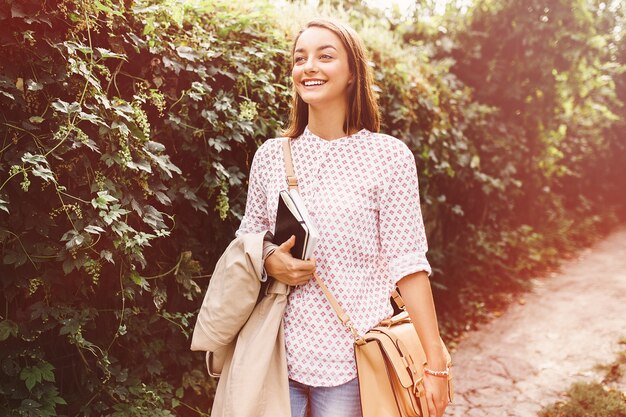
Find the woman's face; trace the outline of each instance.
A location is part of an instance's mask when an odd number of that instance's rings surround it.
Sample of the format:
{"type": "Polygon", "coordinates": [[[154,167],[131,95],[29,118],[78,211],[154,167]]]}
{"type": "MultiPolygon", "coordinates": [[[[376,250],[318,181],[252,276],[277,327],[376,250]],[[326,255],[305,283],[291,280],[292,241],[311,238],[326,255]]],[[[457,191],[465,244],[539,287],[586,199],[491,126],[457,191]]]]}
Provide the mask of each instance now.
{"type": "Polygon", "coordinates": [[[312,106],[322,105],[327,106],[336,103],[345,106],[347,98],[347,90],[352,78],[349,68],[348,55],[339,37],[328,29],[316,27],[306,28],[297,40],[294,52],[292,74],[293,81],[297,92],[304,102],[312,106]]]}

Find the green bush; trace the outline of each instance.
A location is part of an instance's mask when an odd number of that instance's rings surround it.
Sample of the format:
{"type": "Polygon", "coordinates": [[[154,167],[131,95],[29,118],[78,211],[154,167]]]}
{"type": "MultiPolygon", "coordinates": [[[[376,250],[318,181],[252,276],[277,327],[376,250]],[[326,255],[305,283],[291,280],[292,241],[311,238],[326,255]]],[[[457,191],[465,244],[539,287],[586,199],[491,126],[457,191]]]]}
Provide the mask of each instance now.
{"type": "Polygon", "coordinates": [[[567,391],[568,401],[556,404],[546,408],[540,414],[541,417],[620,417],[626,415],[626,396],[621,391],[608,388],[599,383],[576,383],[567,391]]]}
{"type": "Polygon", "coordinates": [[[168,2],[28,2],[9,5],[13,18],[2,22],[9,27],[2,31],[3,56],[0,100],[3,110],[3,125],[0,240],[3,254],[2,297],[7,310],[2,313],[0,400],[1,415],[55,415],[58,410],[67,415],[171,415],[172,411],[192,408],[207,413],[214,383],[206,376],[200,355],[189,352],[189,336],[212,263],[228,243],[239,220],[245,200],[243,182],[255,147],[276,129],[286,108],[284,36],[268,29],[263,16],[251,13],[243,17],[226,5],[207,3],[205,9],[195,9],[168,2]]]}

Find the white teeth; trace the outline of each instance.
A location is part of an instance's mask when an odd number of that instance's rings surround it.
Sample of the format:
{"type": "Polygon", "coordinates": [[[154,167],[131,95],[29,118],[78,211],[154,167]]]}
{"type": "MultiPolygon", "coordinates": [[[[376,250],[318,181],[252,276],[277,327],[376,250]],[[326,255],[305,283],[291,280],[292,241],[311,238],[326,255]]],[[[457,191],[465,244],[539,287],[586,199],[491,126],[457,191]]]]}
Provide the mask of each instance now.
{"type": "Polygon", "coordinates": [[[304,84],[306,86],[321,85],[325,83],[327,81],[305,81],[304,84]]]}

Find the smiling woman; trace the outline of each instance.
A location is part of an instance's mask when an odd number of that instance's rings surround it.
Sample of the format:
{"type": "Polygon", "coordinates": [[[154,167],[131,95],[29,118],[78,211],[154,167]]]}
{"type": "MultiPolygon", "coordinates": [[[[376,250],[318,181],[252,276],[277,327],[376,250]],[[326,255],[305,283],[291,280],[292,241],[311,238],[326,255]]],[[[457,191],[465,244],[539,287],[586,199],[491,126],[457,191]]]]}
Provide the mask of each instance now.
{"type": "Polygon", "coordinates": [[[415,158],[405,143],[396,138],[379,133],[380,121],[378,106],[372,90],[372,79],[365,50],[359,37],[353,29],[343,23],[322,19],[309,21],[295,38],[292,50],[293,99],[289,125],[283,138],[268,139],[256,152],[251,166],[246,210],[236,236],[275,230],[278,195],[287,188],[282,144],[289,144],[302,198],[321,236],[310,260],[295,259],[290,252],[296,241],[293,236],[285,242],[266,243],[264,267],[268,276],[292,286],[283,320],[292,417],[304,417],[309,412],[312,417],[361,417],[361,401],[353,346],[355,334],[363,334],[393,314],[390,297],[396,286],[402,291],[408,312],[424,346],[430,372],[424,379],[425,396],[431,417],[441,417],[447,405],[448,395],[446,359],[441,344],[429,280],[431,269],[426,257],[427,243],[420,207],[415,158]],[[351,319],[353,333],[339,321],[317,278],[337,297],[351,319]]]}

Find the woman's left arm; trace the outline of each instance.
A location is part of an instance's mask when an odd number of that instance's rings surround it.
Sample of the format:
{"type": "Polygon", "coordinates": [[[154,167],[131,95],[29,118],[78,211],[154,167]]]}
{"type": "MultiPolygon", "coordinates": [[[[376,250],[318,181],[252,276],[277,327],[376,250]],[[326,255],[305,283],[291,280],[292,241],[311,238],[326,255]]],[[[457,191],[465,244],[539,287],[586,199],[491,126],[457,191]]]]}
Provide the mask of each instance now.
{"type": "MultiPolygon", "coordinates": [[[[437,372],[447,368],[439,334],[433,298],[428,275],[431,269],[426,256],[428,248],[420,205],[419,188],[415,158],[405,143],[391,141],[392,149],[387,152],[384,188],[380,196],[379,221],[379,233],[382,250],[389,260],[389,268],[391,280],[400,290],[408,312],[412,319],[425,350],[429,369],[437,372]]],[[[448,402],[447,379],[443,377],[426,375],[424,381],[430,417],[442,417],[448,402]]]]}
{"type": "MultiPolygon", "coordinates": [[[[440,337],[436,313],[429,278],[425,270],[404,277],[397,284],[408,312],[416,329],[426,354],[428,368],[435,371],[442,371],[447,369],[446,359],[440,337]]],[[[447,378],[425,374],[424,381],[430,417],[442,417],[448,402],[448,389],[447,378]]]]}

